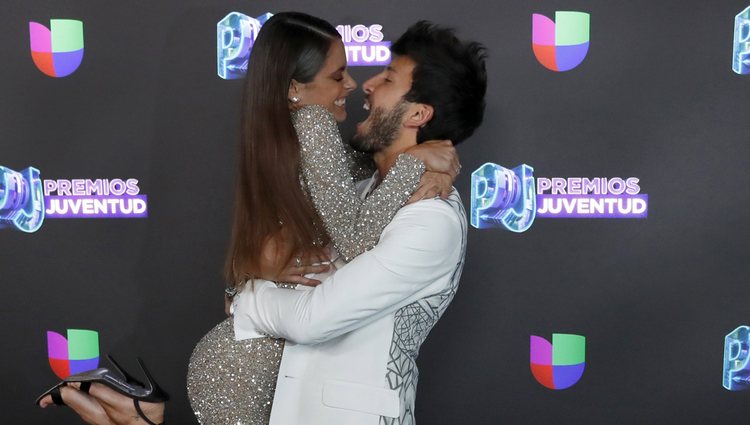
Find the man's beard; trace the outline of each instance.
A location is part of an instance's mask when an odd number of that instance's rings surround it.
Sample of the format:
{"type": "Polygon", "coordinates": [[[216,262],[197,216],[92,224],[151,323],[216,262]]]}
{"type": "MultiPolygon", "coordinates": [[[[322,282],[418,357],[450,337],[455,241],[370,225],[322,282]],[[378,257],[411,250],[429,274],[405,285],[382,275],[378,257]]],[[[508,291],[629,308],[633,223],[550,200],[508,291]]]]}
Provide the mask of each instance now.
{"type": "Polygon", "coordinates": [[[371,154],[377,153],[390,146],[400,134],[403,116],[407,108],[407,101],[401,100],[387,113],[383,107],[376,108],[371,112],[369,129],[363,134],[356,133],[350,141],[351,147],[358,151],[371,154]]]}

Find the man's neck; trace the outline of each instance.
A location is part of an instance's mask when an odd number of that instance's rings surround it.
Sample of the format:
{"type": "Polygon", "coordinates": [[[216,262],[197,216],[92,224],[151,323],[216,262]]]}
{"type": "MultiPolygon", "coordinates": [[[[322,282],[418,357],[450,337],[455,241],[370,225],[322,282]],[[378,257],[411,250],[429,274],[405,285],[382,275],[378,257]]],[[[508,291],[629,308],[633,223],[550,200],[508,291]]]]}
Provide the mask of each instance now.
{"type": "Polygon", "coordinates": [[[388,147],[372,156],[378,170],[378,178],[379,182],[383,180],[392,166],[394,165],[397,160],[399,155],[405,152],[412,146],[416,145],[416,134],[410,134],[410,132],[402,131],[402,134],[388,147]]]}
{"type": "Polygon", "coordinates": [[[378,180],[381,181],[384,179],[390,169],[395,163],[399,155],[407,149],[404,149],[397,151],[389,149],[388,151],[382,151],[374,154],[373,159],[374,160],[378,170],[378,180]]]}

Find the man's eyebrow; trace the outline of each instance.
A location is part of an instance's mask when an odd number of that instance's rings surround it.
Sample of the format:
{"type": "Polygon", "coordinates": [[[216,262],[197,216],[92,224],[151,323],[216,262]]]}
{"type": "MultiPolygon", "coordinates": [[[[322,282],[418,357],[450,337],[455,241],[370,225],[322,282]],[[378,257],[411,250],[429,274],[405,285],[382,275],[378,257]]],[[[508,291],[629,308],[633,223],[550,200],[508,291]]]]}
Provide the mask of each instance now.
{"type": "Polygon", "coordinates": [[[386,70],[390,72],[397,73],[397,71],[390,65],[389,64],[386,68],[386,70]]]}

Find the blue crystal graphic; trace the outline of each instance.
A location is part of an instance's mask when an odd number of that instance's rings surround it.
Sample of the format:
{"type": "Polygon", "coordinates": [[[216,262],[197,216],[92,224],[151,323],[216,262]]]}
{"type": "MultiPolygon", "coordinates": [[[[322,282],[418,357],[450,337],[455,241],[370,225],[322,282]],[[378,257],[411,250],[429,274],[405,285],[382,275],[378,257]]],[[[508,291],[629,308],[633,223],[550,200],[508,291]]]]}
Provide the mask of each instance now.
{"type": "Polygon", "coordinates": [[[738,74],[750,74],[750,6],[737,15],[735,20],[734,35],[733,60],[733,70],[738,74]]]}
{"type": "Polygon", "coordinates": [[[26,169],[19,173],[8,168],[0,166],[0,227],[14,227],[21,231],[29,233],[37,231],[41,226],[44,220],[45,212],[42,184],[39,170],[32,167],[26,169]]]}
{"type": "Polygon", "coordinates": [[[723,387],[731,391],[737,391],[750,389],[750,327],[746,326],[740,326],[725,337],[724,354],[723,379],[723,387]]]}
{"type": "Polygon", "coordinates": [[[471,212],[470,221],[472,226],[479,229],[490,228],[502,228],[514,232],[524,232],[530,228],[536,215],[536,205],[535,182],[533,176],[533,168],[523,163],[512,170],[493,163],[486,163],[472,173],[471,194],[471,212]]]}
{"type": "Polygon", "coordinates": [[[257,18],[253,18],[238,12],[231,12],[217,23],[217,75],[223,79],[238,79],[243,78],[247,71],[247,67],[251,49],[262,26],[274,14],[266,13],[257,18]]]}

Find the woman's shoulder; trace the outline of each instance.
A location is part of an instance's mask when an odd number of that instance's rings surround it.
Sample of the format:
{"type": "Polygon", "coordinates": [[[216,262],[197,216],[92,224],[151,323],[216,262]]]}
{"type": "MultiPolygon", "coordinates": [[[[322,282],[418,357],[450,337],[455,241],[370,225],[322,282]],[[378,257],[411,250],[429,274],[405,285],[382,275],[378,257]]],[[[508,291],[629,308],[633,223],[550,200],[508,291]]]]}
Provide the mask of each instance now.
{"type": "Polygon", "coordinates": [[[301,145],[312,147],[340,143],[340,135],[337,123],[332,113],[325,108],[319,105],[305,105],[293,113],[293,124],[301,145]]]}
{"type": "Polygon", "coordinates": [[[295,122],[306,121],[330,121],[335,123],[335,118],[331,112],[323,106],[315,104],[301,106],[300,108],[293,112],[292,116],[295,122]]]}

